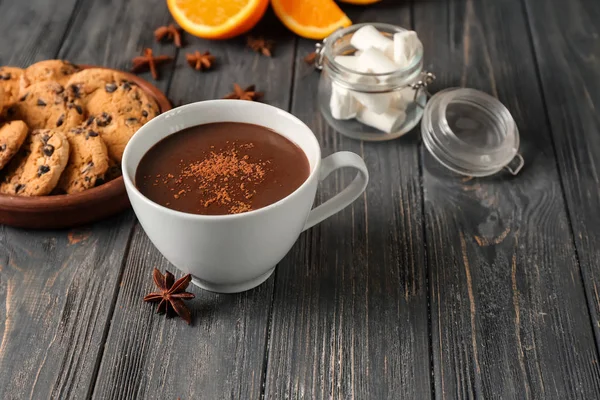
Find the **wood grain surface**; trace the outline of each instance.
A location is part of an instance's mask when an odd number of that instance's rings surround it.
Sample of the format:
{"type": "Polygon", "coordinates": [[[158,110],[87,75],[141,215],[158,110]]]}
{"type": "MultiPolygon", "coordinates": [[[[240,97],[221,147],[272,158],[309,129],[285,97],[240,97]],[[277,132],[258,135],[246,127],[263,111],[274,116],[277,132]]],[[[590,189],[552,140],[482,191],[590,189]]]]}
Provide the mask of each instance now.
{"type": "Polygon", "coordinates": [[[582,0],[569,3],[567,9],[559,9],[555,0],[544,5],[534,1],[525,1],[527,8],[548,117],[563,187],[563,191],[571,218],[571,224],[586,289],[588,303],[593,321],[597,345],[600,340],[600,225],[600,180],[598,172],[600,168],[600,34],[600,2],[582,0]]]}
{"type": "Polygon", "coordinates": [[[508,174],[486,179],[461,178],[444,171],[431,156],[425,155],[423,179],[425,198],[426,235],[430,275],[432,332],[436,397],[441,398],[503,398],[508,399],[539,398],[598,398],[600,394],[598,359],[574,246],[539,87],[526,21],[520,1],[480,1],[467,0],[449,2],[447,7],[439,7],[437,2],[419,2],[415,4],[415,28],[421,33],[426,51],[425,57],[438,74],[437,87],[467,86],[483,90],[497,97],[508,107],[519,126],[526,165],[519,177],[511,178],[508,174]]]}
{"type": "MultiPolygon", "coordinates": [[[[465,0],[386,1],[369,6],[342,5],[354,22],[380,21],[416,28],[425,46],[425,68],[439,76],[433,91],[452,86],[469,86],[497,96],[511,111],[520,129],[526,166],[517,178],[504,173],[483,180],[460,177],[444,170],[422,147],[418,129],[403,138],[383,144],[349,140],[329,128],[319,113],[315,95],[320,74],[302,61],[315,45],[288,32],[270,11],[252,34],[277,39],[273,58],[262,57],[245,46],[245,36],[225,41],[205,41],[185,34],[185,49],[154,42],[152,30],[171,21],[164,0],[0,0],[0,65],[25,66],[42,59],[62,57],[74,62],[129,69],[131,58],[148,46],[177,60],[161,67],[158,85],[176,105],[225,96],[236,82],[243,86],[253,84],[266,93],[264,101],[292,112],[314,129],[325,156],[344,149],[364,157],[372,178],[365,194],[351,206],[303,234],[269,280],[256,289],[237,295],[218,295],[190,287],[196,298],[189,303],[195,321],[189,327],[180,319],[166,320],[141,298],[154,289],[150,274],[154,267],[180,275],[153,246],[131,212],[74,231],[27,231],[0,226],[0,399],[48,398],[145,399],[593,399],[600,398],[599,342],[600,332],[598,203],[600,71],[599,4],[593,1],[465,0]],[[199,73],[186,66],[185,52],[208,50],[218,58],[214,70],[199,73]]],[[[315,203],[329,199],[352,180],[354,171],[341,170],[322,183],[315,203]]]]}

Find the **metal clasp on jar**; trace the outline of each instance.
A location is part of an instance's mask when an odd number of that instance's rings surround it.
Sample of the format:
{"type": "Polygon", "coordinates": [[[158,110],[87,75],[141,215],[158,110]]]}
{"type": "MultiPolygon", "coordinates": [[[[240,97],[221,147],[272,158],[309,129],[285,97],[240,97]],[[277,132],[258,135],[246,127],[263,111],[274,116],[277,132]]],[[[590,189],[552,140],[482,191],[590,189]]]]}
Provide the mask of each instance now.
{"type": "Polygon", "coordinates": [[[425,71],[421,71],[421,79],[414,83],[409,85],[415,92],[413,102],[417,103],[417,106],[424,109],[426,104],[421,104],[417,102],[417,100],[421,91],[425,92],[426,98],[425,102],[432,96],[427,87],[436,80],[436,76],[431,72],[425,71]]]}
{"type": "Polygon", "coordinates": [[[327,37],[320,42],[315,43],[315,56],[316,54],[314,65],[316,69],[321,70],[323,69],[323,63],[324,53],[327,37]]]}

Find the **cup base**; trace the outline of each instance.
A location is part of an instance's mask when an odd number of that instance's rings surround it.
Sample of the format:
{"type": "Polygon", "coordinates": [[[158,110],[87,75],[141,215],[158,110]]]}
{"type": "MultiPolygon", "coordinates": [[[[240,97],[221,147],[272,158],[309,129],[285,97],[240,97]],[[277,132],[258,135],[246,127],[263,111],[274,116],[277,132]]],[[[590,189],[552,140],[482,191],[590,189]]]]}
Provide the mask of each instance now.
{"type": "Polygon", "coordinates": [[[238,293],[246,291],[254,288],[258,286],[267,280],[271,276],[275,269],[275,267],[268,271],[264,274],[258,277],[251,280],[236,284],[217,284],[205,281],[196,277],[192,275],[192,283],[200,288],[211,292],[227,294],[238,293]]]}

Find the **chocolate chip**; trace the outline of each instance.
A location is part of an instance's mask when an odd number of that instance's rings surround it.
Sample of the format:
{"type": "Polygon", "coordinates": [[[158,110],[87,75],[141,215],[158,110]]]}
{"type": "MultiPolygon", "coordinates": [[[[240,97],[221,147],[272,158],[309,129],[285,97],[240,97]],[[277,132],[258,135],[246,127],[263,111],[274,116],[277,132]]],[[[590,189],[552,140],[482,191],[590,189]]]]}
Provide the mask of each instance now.
{"type": "Polygon", "coordinates": [[[91,177],[87,176],[83,178],[85,179],[84,180],[87,182],[89,182],[91,179],[91,177]]]}
{"type": "Polygon", "coordinates": [[[15,187],[15,193],[18,193],[25,188],[25,185],[23,184],[16,184],[15,187]]]}
{"type": "Polygon", "coordinates": [[[140,96],[138,92],[136,91],[134,94],[134,99],[139,101],[140,100],[140,96]]]}
{"type": "Polygon", "coordinates": [[[127,91],[131,90],[132,87],[131,86],[129,82],[128,81],[124,81],[122,87],[123,85],[123,89],[127,91]]]}
{"type": "Polygon", "coordinates": [[[95,117],[94,116],[90,116],[86,122],[86,126],[90,126],[94,121],[95,117]]]}
{"type": "Polygon", "coordinates": [[[148,116],[148,112],[146,110],[142,110],[142,113],[141,113],[143,117],[147,117],[148,116]]]}
{"type": "Polygon", "coordinates": [[[46,165],[40,165],[38,169],[38,177],[39,177],[44,174],[50,171],[50,167],[46,165]]]}
{"type": "Polygon", "coordinates": [[[8,73],[0,75],[0,80],[10,80],[11,78],[11,73],[8,73]]]}
{"type": "Polygon", "coordinates": [[[138,119],[136,118],[127,118],[125,121],[125,122],[127,125],[134,124],[138,122],[138,119]]]}
{"type": "Polygon", "coordinates": [[[71,91],[76,99],[81,97],[81,89],[80,85],[74,84],[73,83],[70,87],[71,91]]]}
{"type": "Polygon", "coordinates": [[[45,155],[49,157],[54,153],[54,146],[49,144],[47,144],[43,147],[42,151],[44,154],[45,155]]]}
{"type": "Polygon", "coordinates": [[[7,115],[9,116],[13,116],[16,112],[16,108],[14,106],[7,108],[7,115]]]}
{"type": "Polygon", "coordinates": [[[0,151],[5,151],[7,147],[7,146],[6,142],[4,145],[3,143],[0,147],[0,151]]]}
{"type": "Polygon", "coordinates": [[[58,119],[56,123],[56,126],[59,127],[64,123],[64,114],[61,114],[61,115],[58,119]]]}
{"type": "Polygon", "coordinates": [[[41,138],[42,142],[45,144],[47,143],[50,138],[51,137],[47,134],[44,134],[41,138]]]}
{"type": "Polygon", "coordinates": [[[83,131],[83,129],[79,127],[75,127],[77,128],[72,128],[71,131],[72,133],[77,134],[81,134],[83,131]]]}
{"type": "Polygon", "coordinates": [[[87,133],[87,137],[96,137],[100,135],[96,132],[91,130],[87,133]]]}
{"type": "Polygon", "coordinates": [[[25,101],[29,93],[26,93],[18,100],[22,102],[23,101],[25,101]]]}
{"type": "Polygon", "coordinates": [[[111,115],[105,112],[104,111],[101,115],[96,118],[96,122],[97,126],[102,127],[106,126],[111,123],[112,119],[111,115]]]}
{"type": "Polygon", "coordinates": [[[111,93],[113,93],[116,89],[117,91],[117,85],[114,83],[107,83],[105,86],[105,88],[106,92],[111,93]]]}
{"type": "Polygon", "coordinates": [[[81,115],[83,112],[83,110],[81,106],[77,105],[76,104],[75,108],[77,112],[77,113],[81,115]]]}
{"type": "Polygon", "coordinates": [[[37,105],[40,106],[46,106],[46,104],[42,99],[38,99],[37,101],[37,105]]]}

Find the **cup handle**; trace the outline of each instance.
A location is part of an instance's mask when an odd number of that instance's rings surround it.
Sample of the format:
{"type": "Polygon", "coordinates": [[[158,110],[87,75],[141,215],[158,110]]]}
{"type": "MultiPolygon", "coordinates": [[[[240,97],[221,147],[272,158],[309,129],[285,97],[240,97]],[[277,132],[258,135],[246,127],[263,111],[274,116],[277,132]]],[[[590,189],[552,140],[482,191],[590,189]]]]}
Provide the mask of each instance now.
{"type": "Polygon", "coordinates": [[[366,166],[362,158],[353,152],[341,151],[333,154],[322,160],[319,173],[319,181],[322,181],[335,170],[345,167],[351,167],[357,169],[358,173],[354,179],[348,186],[335,196],[317,207],[311,210],[304,227],[303,231],[321,222],[327,218],[340,211],[356,200],[364,191],[368,183],[369,177],[366,166]]]}

